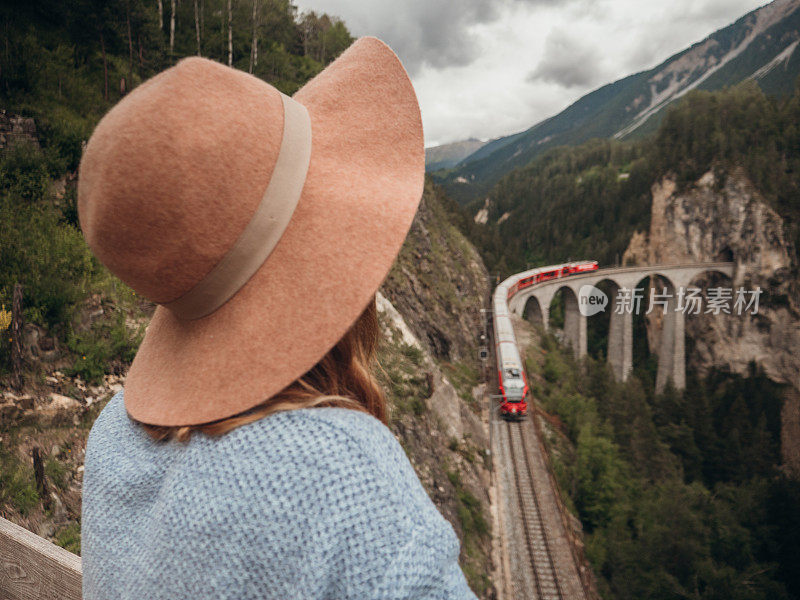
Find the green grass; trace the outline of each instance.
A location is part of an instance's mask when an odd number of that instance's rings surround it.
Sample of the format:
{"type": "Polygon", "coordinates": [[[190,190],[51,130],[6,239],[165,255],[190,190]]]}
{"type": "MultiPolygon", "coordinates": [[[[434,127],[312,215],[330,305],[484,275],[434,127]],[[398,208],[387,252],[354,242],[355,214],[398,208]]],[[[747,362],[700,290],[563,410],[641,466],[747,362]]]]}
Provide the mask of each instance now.
{"type": "Polygon", "coordinates": [[[75,357],[72,366],[64,370],[68,376],[79,376],[88,383],[100,383],[103,377],[107,373],[109,365],[113,360],[118,360],[124,363],[131,363],[144,334],[144,326],[140,326],[138,330],[134,332],[129,331],[125,321],[125,313],[121,310],[116,310],[112,318],[95,322],[88,331],[70,334],[66,345],[73,352],[75,357]]]}
{"type": "Polygon", "coordinates": [[[392,419],[398,419],[407,414],[419,416],[428,412],[425,400],[429,395],[430,390],[424,368],[424,353],[418,348],[402,341],[402,336],[382,317],[384,329],[391,332],[388,340],[383,338],[379,344],[377,375],[379,382],[386,393],[389,403],[392,408],[392,419]]]}
{"type": "Polygon", "coordinates": [[[0,505],[7,504],[25,517],[39,502],[39,496],[36,489],[32,466],[24,465],[15,455],[0,447],[0,505]]]}
{"type": "Polygon", "coordinates": [[[71,522],[57,531],[55,536],[56,544],[75,554],[80,555],[81,551],[81,530],[80,523],[76,522],[71,522]]]}
{"type": "Polygon", "coordinates": [[[464,562],[461,566],[470,587],[475,592],[480,595],[485,594],[492,583],[487,574],[479,570],[476,565],[485,564],[490,543],[491,530],[489,524],[484,517],[483,507],[480,501],[468,490],[463,486],[459,472],[447,469],[446,473],[449,480],[455,488],[457,501],[457,513],[462,529],[462,543],[464,551],[469,560],[464,562]]]}
{"type": "Polygon", "coordinates": [[[473,395],[473,389],[479,384],[479,374],[476,368],[463,362],[450,362],[442,361],[440,365],[444,373],[453,385],[461,399],[476,413],[480,411],[480,404],[473,395]]]}
{"type": "Polygon", "coordinates": [[[68,472],[66,467],[56,459],[52,458],[48,458],[45,462],[44,469],[47,479],[56,487],[61,490],[65,490],[68,485],[68,472]]]}

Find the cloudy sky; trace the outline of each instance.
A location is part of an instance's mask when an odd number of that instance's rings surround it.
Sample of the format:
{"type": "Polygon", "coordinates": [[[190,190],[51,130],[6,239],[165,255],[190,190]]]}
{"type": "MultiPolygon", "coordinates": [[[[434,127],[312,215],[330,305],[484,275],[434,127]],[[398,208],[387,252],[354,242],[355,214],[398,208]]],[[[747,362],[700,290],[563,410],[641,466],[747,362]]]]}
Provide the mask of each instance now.
{"type": "Polygon", "coordinates": [[[421,105],[427,146],[475,137],[487,139],[519,131],[553,115],[593,89],[627,75],[651,67],[761,5],[767,0],[672,0],[667,2],[648,0],[294,0],[300,10],[317,10],[341,17],[355,36],[374,35],[388,43],[398,54],[411,75],[421,105]]]}

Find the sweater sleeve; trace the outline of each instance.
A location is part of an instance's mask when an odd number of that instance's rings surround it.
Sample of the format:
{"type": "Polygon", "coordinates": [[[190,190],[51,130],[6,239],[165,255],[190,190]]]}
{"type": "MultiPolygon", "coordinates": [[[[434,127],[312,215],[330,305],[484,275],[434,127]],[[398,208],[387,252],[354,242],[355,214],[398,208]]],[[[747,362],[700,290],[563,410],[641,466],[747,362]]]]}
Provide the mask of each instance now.
{"type": "Polygon", "coordinates": [[[429,499],[398,441],[386,427],[369,415],[344,408],[301,409],[273,415],[218,436],[193,435],[189,442],[156,443],[128,418],[120,395],[107,406],[95,422],[87,447],[82,524],[85,598],[176,600],[211,598],[222,600],[265,600],[474,599],[458,566],[459,543],[454,531],[429,499]]]}
{"type": "Polygon", "coordinates": [[[335,594],[337,598],[396,600],[474,600],[475,596],[469,588],[458,563],[459,541],[450,523],[445,520],[428,496],[402,448],[390,431],[373,418],[348,414],[344,416],[366,422],[366,427],[351,426],[339,429],[345,439],[347,470],[354,475],[346,527],[342,532],[341,567],[347,573],[340,580],[346,587],[335,594]]]}
{"type": "Polygon", "coordinates": [[[448,533],[454,538],[452,531],[440,530],[429,525],[418,528],[411,532],[409,541],[398,549],[383,578],[371,593],[370,598],[385,600],[460,600],[465,599],[474,600],[475,596],[468,586],[458,563],[459,548],[457,538],[453,544],[448,533]]]}

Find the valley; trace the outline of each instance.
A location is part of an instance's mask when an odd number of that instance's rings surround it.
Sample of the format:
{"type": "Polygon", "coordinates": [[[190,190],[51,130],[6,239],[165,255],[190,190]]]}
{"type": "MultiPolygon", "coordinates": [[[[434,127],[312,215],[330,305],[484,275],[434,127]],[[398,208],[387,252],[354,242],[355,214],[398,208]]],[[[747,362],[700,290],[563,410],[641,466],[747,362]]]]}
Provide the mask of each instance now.
{"type": "MultiPolygon", "coordinates": [[[[460,539],[459,565],[474,595],[484,600],[543,598],[786,600],[800,598],[800,448],[800,223],[800,0],[774,0],[652,68],[600,87],[562,112],[515,135],[428,148],[424,194],[408,236],[376,297],[381,335],[374,372],[388,400],[389,424],[429,497],[460,539]],[[503,397],[494,360],[492,297],[508,277],[552,266],[596,262],[597,271],[519,287],[507,298],[526,385],[527,418],[515,424],[500,419],[503,397]],[[589,283],[613,301],[622,288],[641,288],[644,297],[694,286],[705,303],[721,287],[761,290],[757,312],[703,311],[676,319],[665,310],[615,317],[611,309],[580,315],[581,283],[589,283]]],[[[342,19],[322,13],[299,13],[292,3],[275,3],[256,20],[250,2],[163,3],[160,26],[156,5],[132,0],[95,15],[89,5],[68,3],[16,12],[0,8],[0,36],[12,51],[0,57],[0,407],[0,517],[68,551],[73,571],[81,551],[81,505],[86,439],[97,416],[124,381],[155,307],[115,277],[91,254],[81,234],[77,210],[77,171],[84,143],[105,111],[137,85],[181,57],[199,54],[250,72],[291,95],[354,40],[342,19]],[[62,24],[105,23],[90,31],[62,24]]],[[[20,578],[0,564],[0,598],[20,578]]],[[[16,554],[9,560],[0,530],[0,558],[20,569],[16,554]]]]}

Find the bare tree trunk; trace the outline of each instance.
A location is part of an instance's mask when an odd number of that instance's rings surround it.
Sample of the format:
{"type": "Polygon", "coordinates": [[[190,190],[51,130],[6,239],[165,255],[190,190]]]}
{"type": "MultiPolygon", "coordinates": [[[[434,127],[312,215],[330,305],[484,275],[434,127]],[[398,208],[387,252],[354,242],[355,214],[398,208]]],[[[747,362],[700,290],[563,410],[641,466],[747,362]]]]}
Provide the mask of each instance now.
{"type": "Polygon", "coordinates": [[[301,22],[300,29],[302,39],[304,56],[308,56],[309,52],[309,44],[311,33],[311,20],[314,13],[312,12],[304,15],[304,16],[301,22]]]}
{"type": "Polygon", "coordinates": [[[137,34],[138,52],[140,71],[140,76],[142,71],[144,66],[143,63],[143,53],[140,33],[138,36],[137,34]]]}
{"type": "Polygon", "coordinates": [[[228,65],[232,66],[233,55],[232,22],[232,0],[228,0],[228,65]]]}
{"type": "Polygon", "coordinates": [[[196,31],[197,51],[197,56],[202,56],[201,51],[201,38],[200,21],[198,0],[194,0],[195,24],[196,31]]]}
{"type": "Polygon", "coordinates": [[[176,7],[176,0],[171,0],[171,7],[170,30],[170,54],[174,54],[174,45],[175,29],[176,7]]]}
{"type": "Polygon", "coordinates": [[[104,98],[107,102],[109,98],[108,91],[108,69],[106,51],[105,47],[104,38],[101,30],[99,34],[101,46],[103,60],[104,74],[104,98]]]}
{"type": "Polygon", "coordinates": [[[257,40],[258,42],[257,33],[257,0],[253,0],[252,27],[252,40],[250,62],[249,69],[249,73],[253,73],[254,68],[257,64],[257,40]]]}
{"type": "Polygon", "coordinates": [[[159,29],[163,32],[163,0],[158,0],[159,25],[159,29]]]}
{"type": "Polygon", "coordinates": [[[200,23],[201,39],[204,35],[205,30],[204,23],[204,0],[200,0],[200,23]]]}
{"type": "Polygon", "coordinates": [[[44,467],[39,447],[33,447],[31,451],[33,461],[33,465],[37,491],[43,503],[45,509],[50,509],[51,500],[48,488],[45,480],[44,471],[44,467]]]}
{"type": "Polygon", "coordinates": [[[129,45],[129,61],[128,82],[132,81],[133,61],[133,49],[131,28],[130,13],[130,4],[129,0],[126,3],[126,17],[127,29],[129,45]]]}
{"type": "Polygon", "coordinates": [[[24,327],[22,302],[23,296],[21,284],[17,283],[13,287],[12,304],[12,314],[10,327],[12,340],[11,354],[12,362],[12,385],[16,390],[21,391],[23,383],[22,370],[24,362],[23,357],[22,342],[24,327]]]}

